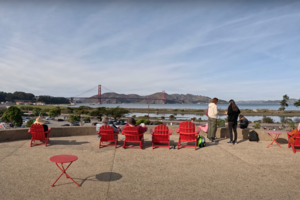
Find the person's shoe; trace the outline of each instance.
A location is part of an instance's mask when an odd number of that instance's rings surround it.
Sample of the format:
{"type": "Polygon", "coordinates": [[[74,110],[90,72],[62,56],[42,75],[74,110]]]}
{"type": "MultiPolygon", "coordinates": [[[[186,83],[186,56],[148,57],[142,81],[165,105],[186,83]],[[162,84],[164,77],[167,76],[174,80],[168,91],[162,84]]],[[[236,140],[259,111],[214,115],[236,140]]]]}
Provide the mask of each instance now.
{"type": "Polygon", "coordinates": [[[238,144],[237,140],[235,143],[236,144],[238,144]]]}
{"type": "Polygon", "coordinates": [[[235,142],[235,141],[233,141],[232,143],[234,146],[235,142]]]}
{"type": "Polygon", "coordinates": [[[100,135],[97,135],[97,139],[100,139],[100,135]]]}
{"type": "Polygon", "coordinates": [[[232,141],[230,141],[226,143],[230,144],[234,144],[233,143],[232,141]]]}
{"type": "Polygon", "coordinates": [[[210,141],[215,142],[217,141],[214,139],[210,141]]]}

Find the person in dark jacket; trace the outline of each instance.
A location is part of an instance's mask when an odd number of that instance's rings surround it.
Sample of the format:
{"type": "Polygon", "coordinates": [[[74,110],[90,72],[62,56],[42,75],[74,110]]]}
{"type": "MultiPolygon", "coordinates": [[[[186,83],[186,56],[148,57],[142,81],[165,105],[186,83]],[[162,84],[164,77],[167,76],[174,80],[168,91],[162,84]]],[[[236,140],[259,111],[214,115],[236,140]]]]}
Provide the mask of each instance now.
{"type": "Polygon", "coordinates": [[[248,120],[242,115],[239,115],[240,120],[239,123],[240,128],[243,129],[247,128],[249,124],[248,120]]]}
{"type": "Polygon", "coordinates": [[[228,111],[224,113],[228,115],[228,125],[230,136],[230,141],[227,143],[232,144],[237,144],[237,120],[240,113],[240,111],[236,104],[234,100],[230,100],[229,102],[228,111]],[[232,129],[234,132],[234,141],[233,138],[232,129]]]}

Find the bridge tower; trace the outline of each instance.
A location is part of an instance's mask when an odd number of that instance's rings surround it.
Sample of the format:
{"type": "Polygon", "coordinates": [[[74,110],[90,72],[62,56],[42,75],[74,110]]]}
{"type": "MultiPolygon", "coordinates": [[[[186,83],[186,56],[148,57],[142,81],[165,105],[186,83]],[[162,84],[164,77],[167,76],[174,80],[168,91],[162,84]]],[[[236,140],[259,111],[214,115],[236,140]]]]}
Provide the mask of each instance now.
{"type": "Polygon", "coordinates": [[[101,85],[98,85],[98,104],[101,104],[101,85]]]}
{"type": "Polygon", "coordinates": [[[165,104],[165,100],[166,102],[165,97],[165,91],[163,89],[162,96],[162,104],[165,104]]]}

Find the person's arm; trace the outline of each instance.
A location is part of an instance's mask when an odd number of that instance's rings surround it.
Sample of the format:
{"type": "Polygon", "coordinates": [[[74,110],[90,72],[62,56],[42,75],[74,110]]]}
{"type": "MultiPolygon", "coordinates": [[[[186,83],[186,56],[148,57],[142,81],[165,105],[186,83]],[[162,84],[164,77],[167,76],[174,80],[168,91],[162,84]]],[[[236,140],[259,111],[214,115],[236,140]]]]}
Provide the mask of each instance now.
{"type": "Polygon", "coordinates": [[[44,130],[44,132],[48,131],[48,126],[44,124],[43,126],[44,130]]]}
{"type": "Polygon", "coordinates": [[[218,115],[218,108],[216,104],[214,107],[214,114],[217,115],[218,115]]]}
{"type": "Polygon", "coordinates": [[[112,125],[112,127],[114,131],[114,133],[118,133],[119,132],[118,128],[114,125],[112,125]]]}
{"type": "Polygon", "coordinates": [[[138,126],[138,130],[139,134],[144,133],[147,131],[147,127],[146,126],[142,127],[143,126],[138,126]]]}
{"type": "Polygon", "coordinates": [[[230,105],[228,108],[227,114],[228,116],[233,114],[232,106],[230,105]]]}
{"type": "Polygon", "coordinates": [[[247,125],[249,125],[249,121],[245,118],[244,121],[245,119],[245,125],[249,126],[247,125]]]}

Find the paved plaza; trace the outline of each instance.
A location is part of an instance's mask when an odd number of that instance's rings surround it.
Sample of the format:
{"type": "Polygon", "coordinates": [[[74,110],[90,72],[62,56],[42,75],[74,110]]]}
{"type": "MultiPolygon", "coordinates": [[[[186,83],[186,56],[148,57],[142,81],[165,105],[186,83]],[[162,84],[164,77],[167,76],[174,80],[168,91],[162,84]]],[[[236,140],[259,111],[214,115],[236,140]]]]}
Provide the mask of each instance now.
{"type": "MultiPolygon", "coordinates": [[[[287,144],[283,144],[281,149],[275,143],[270,148],[266,148],[271,141],[253,142],[243,140],[237,145],[231,145],[227,144],[228,139],[220,139],[216,144],[208,143],[207,147],[195,150],[189,147],[183,148],[179,150],[175,149],[159,148],[152,150],[151,145],[151,134],[145,134],[145,149],[124,149],[120,147],[124,142],[119,142],[119,148],[109,147],[98,149],[99,140],[94,136],[52,137],[48,147],[42,145],[29,148],[30,140],[25,140],[0,143],[0,187],[1,199],[299,199],[300,193],[299,187],[300,179],[299,167],[300,163],[300,152],[294,154],[291,149],[287,149],[287,144]],[[61,173],[54,163],[49,161],[50,157],[59,154],[70,154],[78,156],[78,160],[71,165],[67,172],[75,181],[83,186],[78,187],[70,180],[62,176],[53,188],[49,187],[61,173]]],[[[174,133],[171,137],[171,143],[177,144],[179,135],[174,133]]],[[[121,134],[120,138],[125,139],[121,134]]]]}

